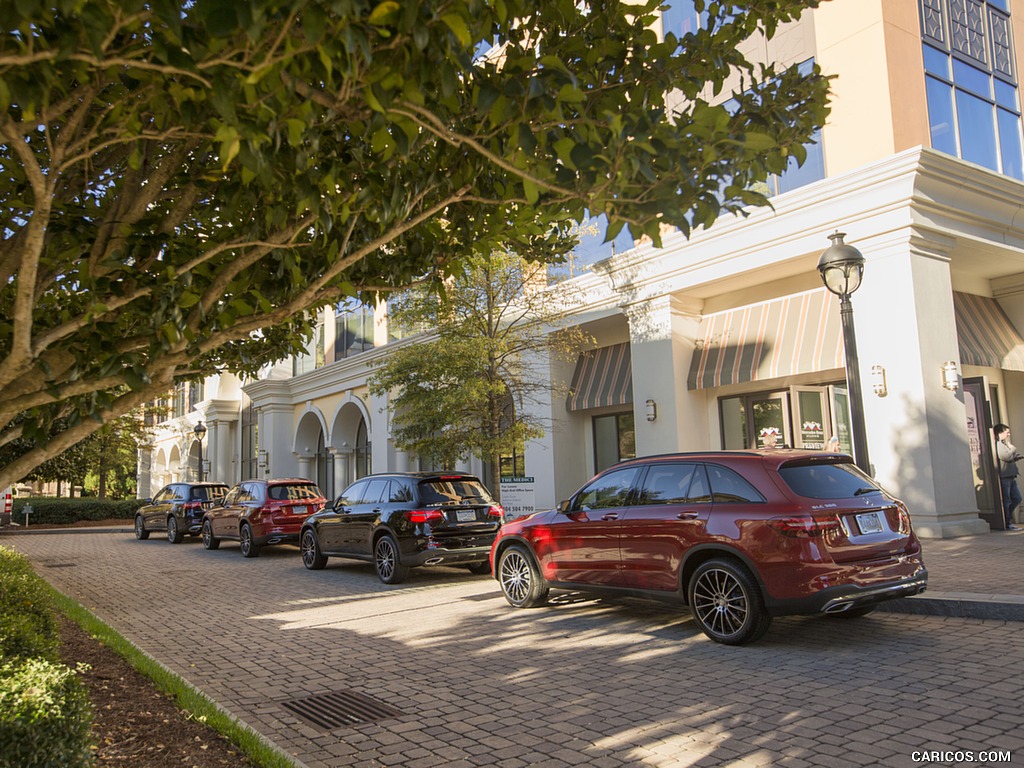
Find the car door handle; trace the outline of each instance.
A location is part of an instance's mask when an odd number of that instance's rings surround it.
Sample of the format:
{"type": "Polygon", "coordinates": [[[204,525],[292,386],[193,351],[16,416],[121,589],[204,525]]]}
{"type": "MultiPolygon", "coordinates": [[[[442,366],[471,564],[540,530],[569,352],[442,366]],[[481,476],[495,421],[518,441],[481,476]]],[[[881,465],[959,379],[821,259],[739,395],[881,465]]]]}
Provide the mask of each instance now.
{"type": "Polygon", "coordinates": [[[680,512],[677,516],[678,519],[683,520],[694,520],[698,518],[698,512],[687,511],[685,512],[680,512]]]}
{"type": "Polygon", "coordinates": [[[618,519],[619,517],[618,513],[612,512],[604,515],[600,518],[604,521],[613,521],[618,519]]]}

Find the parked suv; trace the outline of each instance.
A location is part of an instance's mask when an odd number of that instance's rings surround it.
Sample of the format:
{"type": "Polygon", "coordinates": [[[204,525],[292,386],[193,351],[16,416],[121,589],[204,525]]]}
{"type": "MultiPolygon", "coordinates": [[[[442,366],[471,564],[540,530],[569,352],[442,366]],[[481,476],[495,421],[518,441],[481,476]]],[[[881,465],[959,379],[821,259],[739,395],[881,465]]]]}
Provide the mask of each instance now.
{"type": "Polygon", "coordinates": [[[241,555],[249,558],[258,556],[261,547],[281,543],[298,543],[300,528],[305,519],[322,508],[326,500],[319,488],[311,480],[296,478],[245,481],[234,486],[224,498],[223,503],[206,510],[202,526],[203,547],[211,551],[219,548],[222,539],[239,540],[241,555]]]}
{"type": "Polygon", "coordinates": [[[397,584],[405,579],[411,567],[440,564],[468,566],[470,571],[477,574],[490,573],[489,552],[505,512],[475,476],[461,473],[419,473],[372,474],[352,484],[331,504],[307,520],[302,527],[300,546],[304,565],[313,571],[323,568],[331,556],[373,561],[379,579],[387,584],[397,584]]]}
{"type": "Polygon", "coordinates": [[[555,510],[537,513],[505,524],[491,549],[495,575],[509,604],[522,608],[544,604],[550,587],[578,590],[597,590],[673,600],[688,606],[700,630],[717,642],[735,645],[751,642],[763,635],[775,615],[820,613],[840,617],[864,616],[883,601],[924,592],[928,578],[906,506],[882,490],[845,455],[799,450],[775,450],[666,455],[625,461],[599,474],[555,510]]]}
{"type": "Polygon", "coordinates": [[[165,531],[169,541],[176,544],[182,541],[186,533],[193,536],[199,535],[205,510],[221,502],[228,490],[228,486],[221,483],[182,483],[167,484],[153,499],[146,499],[144,504],[136,513],[134,528],[136,538],[142,540],[148,539],[150,532],[165,531]]]}

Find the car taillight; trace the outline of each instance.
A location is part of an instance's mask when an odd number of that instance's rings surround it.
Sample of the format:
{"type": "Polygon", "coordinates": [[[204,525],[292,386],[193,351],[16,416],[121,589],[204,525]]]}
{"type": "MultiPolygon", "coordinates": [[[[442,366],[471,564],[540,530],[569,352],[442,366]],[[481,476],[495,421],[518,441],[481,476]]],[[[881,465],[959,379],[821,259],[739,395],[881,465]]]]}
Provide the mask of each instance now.
{"type": "Polygon", "coordinates": [[[201,502],[195,501],[190,501],[183,504],[183,509],[188,512],[198,512],[202,511],[203,507],[201,502]]]}
{"type": "Polygon", "coordinates": [[[487,513],[487,517],[493,517],[499,519],[503,519],[505,512],[504,508],[499,505],[493,505],[488,508],[487,513]]]}
{"type": "Polygon", "coordinates": [[[443,521],[445,518],[444,513],[439,510],[413,510],[405,512],[405,516],[408,521],[415,524],[427,523],[435,521],[443,521]]]}
{"type": "Polygon", "coordinates": [[[909,512],[902,506],[897,506],[898,516],[898,532],[904,535],[908,535],[912,532],[912,527],[909,512]]]}
{"type": "Polygon", "coordinates": [[[768,519],[767,524],[778,533],[784,536],[796,538],[818,538],[840,528],[840,521],[836,515],[814,516],[802,516],[768,519]]]}

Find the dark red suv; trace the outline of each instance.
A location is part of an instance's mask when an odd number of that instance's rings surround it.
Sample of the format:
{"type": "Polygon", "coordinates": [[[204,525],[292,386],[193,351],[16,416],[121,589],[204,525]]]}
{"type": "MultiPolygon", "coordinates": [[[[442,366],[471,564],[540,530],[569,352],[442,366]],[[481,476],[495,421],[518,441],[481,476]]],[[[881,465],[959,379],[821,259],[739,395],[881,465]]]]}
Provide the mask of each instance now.
{"type": "Polygon", "coordinates": [[[717,642],[736,645],[752,642],[765,634],[773,616],[818,613],[842,617],[865,616],[881,601],[924,592],[928,577],[906,507],[861,472],[847,455],[797,450],[781,450],[664,455],[625,461],[601,473],[555,510],[537,513],[505,524],[491,550],[492,569],[510,605],[529,608],[544,603],[550,587],[577,590],[599,590],[678,601],[688,606],[701,631],[717,642]]]}
{"type": "Polygon", "coordinates": [[[294,478],[245,481],[234,486],[224,498],[223,503],[205,511],[202,528],[202,538],[205,549],[217,550],[222,539],[238,540],[241,554],[246,557],[257,557],[262,546],[281,543],[298,543],[300,529],[305,519],[322,508],[326,500],[317,485],[308,479],[294,478]]]}

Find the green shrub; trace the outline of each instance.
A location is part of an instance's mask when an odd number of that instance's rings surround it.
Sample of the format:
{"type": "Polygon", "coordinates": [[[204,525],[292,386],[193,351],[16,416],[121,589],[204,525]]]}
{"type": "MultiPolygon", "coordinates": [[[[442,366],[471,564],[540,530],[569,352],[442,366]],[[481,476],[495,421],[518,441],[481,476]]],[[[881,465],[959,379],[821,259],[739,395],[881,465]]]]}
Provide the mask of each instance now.
{"type": "Polygon", "coordinates": [[[144,504],[141,499],[115,500],[88,498],[20,497],[14,500],[13,521],[24,525],[24,505],[31,505],[33,511],[29,516],[29,524],[53,524],[72,523],[85,520],[133,519],[136,511],[144,504]]]}
{"type": "Polygon", "coordinates": [[[0,768],[85,768],[93,765],[90,734],[91,713],[87,692],[76,671],[45,659],[29,659],[2,664],[0,668],[0,768]]]}
{"type": "Polygon", "coordinates": [[[56,661],[59,643],[56,617],[49,591],[44,582],[35,574],[27,560],[12,550],[0,546],[0,659],[8,660],[38,656],[56,661]]]}
{"type": "Polygon", "coordinates": [[[59,636],[54,599],[48,585],[34,573],[30,564],[21,554],[0,546],[0,703],[0,768],[76,768],[93,765],[90,739],[91,717],[87,691],[76,673],[59,662],[59,636]]]}

